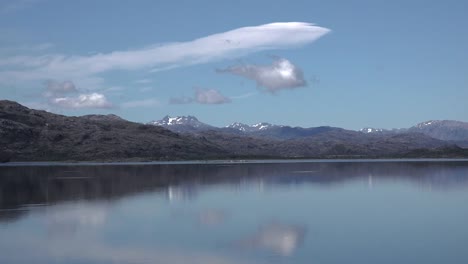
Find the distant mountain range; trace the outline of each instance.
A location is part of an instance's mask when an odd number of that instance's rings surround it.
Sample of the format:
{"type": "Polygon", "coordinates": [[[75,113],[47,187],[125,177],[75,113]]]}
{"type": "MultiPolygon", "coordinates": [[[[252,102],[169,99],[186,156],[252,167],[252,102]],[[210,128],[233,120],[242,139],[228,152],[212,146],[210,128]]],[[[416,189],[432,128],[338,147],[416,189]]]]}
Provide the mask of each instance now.
{"type": "Polygon", "coordinates": [[[367,128],[359,130],[364,133],[385,134],[413,133],[421,133],[437,139],[455,142],[459,145],[468,147],[468,123],[459,121],[447,120],[432,120],[423,122],[409,128],[396,129],[386,130],[387,129],[367,128]]]}
{"type": "Polygon", "coordinates": [[[0,101],[0,161],[135,161],[168,160],[221,159],[285,158],[403,158],[442,157],[447,158],[468,157],[468,150],[461,147],[466,135],[466,123],[451,121],[433,121],[429,124],[418,126],[406,130],[388,131],[367,130],[363,132],[327,126],[307,128],[284,126],[260,123],[251,126],[239,123],[220,128],[204,124],[194,117],[167,117],[145,124],[131,122],[114,115],[90,115],[78,117],[65,116],[31,109],[11,101],[0,101]]]}
{"type": "MultiPolygon", "coordinates": [[[[236,122],[224,127],[216,127],[203,123],[193,116],[185,116],[171,117],[167,116],[162,119],[157,121],[153,121],[148,124],[161,126],[178,133],[197,133],[205,131],[219,131],[228,133],[241,134],[252,136],[266,137],[276,139],[290,139],[307,137],[326,132],[337,131],[346,131],[345,129],[334,127],[325,126],[305,128],[271,124],[262,122],[252,125],[236,122]]],[[[365,134],[382,135],[394,135],[408,133],[421,133],[436,139],[447,141],[451,141],[464,146],[468,146],[468,123],[464,122],[447,120],[433,120],[420,123],[410,128],[390,129],[375,128],[367,127],[358,131],[365,134]]]]}
{"type": "Polygon", "coordinates": [[[207,124],[200,122],[196,117],[192,116],[181,116],[175,117],[165,116],[163,119],[147,123],[151,125],[161,126],[165,128],[170,128],[171,131],[180,133],[181,132],[189,132],[209,130],[216,129],[216,128],[207,124]]]}

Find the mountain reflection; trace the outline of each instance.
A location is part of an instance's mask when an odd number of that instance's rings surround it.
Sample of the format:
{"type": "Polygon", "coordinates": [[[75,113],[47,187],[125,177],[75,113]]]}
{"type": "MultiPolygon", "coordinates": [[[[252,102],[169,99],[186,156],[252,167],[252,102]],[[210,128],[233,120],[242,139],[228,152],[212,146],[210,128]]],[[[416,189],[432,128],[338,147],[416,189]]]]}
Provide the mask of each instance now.
{"type": "MultiPolygon", "coordinates": [[[[77,200],[112,200],[134,194],[145,192],[156,192],[167,197],[171,201],[195,199],[200,191],[212,185],[222,184],[234,188],[239,188],[258,183],[259,190],[268,187],[280,187],[293,185],[312,184],[319,186],[336,184],[354,180],[362,180],[369,183],[370,188],[381,179],[397,179],[410,181],[423,186],[429,186],[431,190],[445,190],[455,188],[464,188],[468,186],[468,162],[315,162],[311,163],[201,164],[156,165],[152,164],[140,165],[73,166],[36,166],[0,167],[0,220],[6,221],[15,219],[33,208],[77,200]]],[[[220,216],[209,215],[203,217],[202,221],[219,221],[220,216]]]]}

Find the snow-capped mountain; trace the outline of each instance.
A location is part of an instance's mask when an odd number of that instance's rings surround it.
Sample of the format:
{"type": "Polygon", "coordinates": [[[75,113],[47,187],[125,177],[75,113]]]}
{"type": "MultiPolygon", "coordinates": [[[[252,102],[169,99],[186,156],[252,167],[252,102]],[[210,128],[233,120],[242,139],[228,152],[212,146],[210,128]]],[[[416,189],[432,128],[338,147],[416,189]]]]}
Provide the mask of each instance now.
{"type": "Polygon", "coordinates": [[[192,116],[183,116],[171,117],[167,115],[162,119],[149,122],[149,124],[161,126],[180,125],[190,125],[196,127],[206,125],[198,120],[196,117],[192,116]]]}
{"type": "Polygon", "coordinates": [[[152,125],[161,126],[169,129],[176,132],[185,132],[201,130],[217,129],[214,127],[199,121],[196,117],[192,116],[183,116],[171,117],[167,115],[162,119],[149,122],[148,124],[152,125]]]}
{"type": "Polygon", "coordinates": [[[248,132],[253,131],[253,128],[249,125],[243,123],[235,122],[225,127],[226,128],[228,128],[238,130],[242,132],[248,132]]]}
{"type": "MultiPolygon", "coordinates": [[[[432,127],[439,125],[443,123],[445,121],[437,120],[431,120],[424,122],[420,123],[415,126],[414,127],[414,128],[418,128],[420,129],[430,126],[434,126],[432,127]]],[[[446,120],[445,122],[447,122],[446,120]]]]}
{"type": "Polygon", "coordinates": [[[258,130],[266,130],[277,126],[275,125],[273,125],[269,123],[263,122],[261,123],[259,123],[252,125],[252,127],[258,130]]]}
{"type": "Polygon", "coordinates": [[[463,141],[468,142],[468,123],[466,122],[447,120],[431,120],[422,122],[412,127],[408,128],[392,129],[366,128],[358,130],[363,133],[370,134],[388,134],[411,133],[421,133],[431,137],[442,140],[459,141],[463,141]]]}
{"type": "Polygon", "coordinates": [[[369,134],[370,133],[374,133],[383,132],[384,130],[385,129],[375,128],[365,127],[367,128],[363,128],[358,131],[369,134]]]}
{"type": "Polygon", "coordinates": [[[252,125],[242,124],[244,123],[235,122],[225,127],[228,128],[238,130],[242,132],[252,132],[266,130],[277,127],[281,127],[282,126],[274,125],[273,125],[269,123],[263,122],[252,125]]]}
{"type": "Polygon", "coordinates": [[[434,138],[443,140],[464,141],[468,141],[468,123],[466,122],[447,120],[431,120],[424,122],[420,123],[408,129],[409,132],[416,132],[425,134],[434,138]]]}
{"type": "MultiPolygon", "coordinates": [[[[220,128],[209,125],[200,121],[196,117],[190,116],[178,116],[174,117],[166,116],[162,119],[149,122],[148,124],[160,126],[164,127],[175,132],[190,133],[198,133],[210,130],[218,131],[220,133],[225,133],[279,139],[290,139],[307,137],[322,133],[333,131],[340,131],[344,129],[329,127],[314,127],[308,128],[284,126],[261,122],[256,124],[250,125],[238,122],[233,123],[225,127],[220,128]]],[[[464,145],[468,145],[468,123],[459,121],[441,120],[432,120],[423,122],[409,128],[387,129],[367,127],[359,130],[358,132],[375,136],[381,136],[396,135],[408,133],[421,133],[436,139],[453,141],[464,145]]]]}

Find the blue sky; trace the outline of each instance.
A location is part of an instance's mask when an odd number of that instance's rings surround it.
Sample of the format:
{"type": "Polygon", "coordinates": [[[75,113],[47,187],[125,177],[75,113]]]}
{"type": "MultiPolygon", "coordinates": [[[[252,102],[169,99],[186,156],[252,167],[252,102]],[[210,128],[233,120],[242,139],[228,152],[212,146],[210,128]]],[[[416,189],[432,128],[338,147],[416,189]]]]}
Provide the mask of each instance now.
{"type": "Polygon", "coordinates": [[[120,1],[2,0],[0,7],[0,98],[18,101],[31,107],[68,115],[79,115],[93,113],[114,113],[132,121],[147,122],[168,115],[196,115],[201,121],[222,127],[236,121],[248,124],[262,122],[305,127],[327,125],[356,129],[368,126],[385,128],[408,127],[422,121],[437,119],[468,120],[468,1],[382,1],[376,0],[344,1],[120,1]]]}

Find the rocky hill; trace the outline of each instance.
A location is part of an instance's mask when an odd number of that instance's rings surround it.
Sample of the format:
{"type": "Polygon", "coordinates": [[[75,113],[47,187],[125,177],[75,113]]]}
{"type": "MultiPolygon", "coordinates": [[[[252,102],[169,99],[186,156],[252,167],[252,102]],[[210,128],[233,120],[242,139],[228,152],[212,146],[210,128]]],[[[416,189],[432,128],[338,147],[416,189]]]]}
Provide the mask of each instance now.
{"type": "Polygon", "coordinates": [[[79,117],[71,117],[49,113],[44,111],[32,110],[12,101],[0,101],[0,155],[2,160],[20,161],[63,160],[89,160],[96,161],[143,159],[148,160],[173,160],[210,158],[227,156],[227,151],[209,142],[178,134],[157,126],[145,125],[127,121],[113,115],[103,116],[96,115],[79,117]]]}
{"type": "MultiPolygon", "coordinates": [[[[12,101],[0,101],[0,161],[110,161],[175,160],[253,158],[393,158],[416,157],[468,157],[468,151],[449,142],[433,138],[421,133],[410,132],[393,134],[366,133],[330,127],[304,128],[293,128],[285,126],[272,126],[254,131],[249,134],[239,132],[233,133],[233,128],[210,129],[187,133],[177,133],[158,126],[130,122],[114,115],[90,115],[79,117],[71,117],[30,109],[12,101]]],[[[179,125],[177,119],[172,122],[168,116],[168,126],[179,125]]],[[[193,119],[189,120],[194,124],[200,121],[193,119]]]]}

